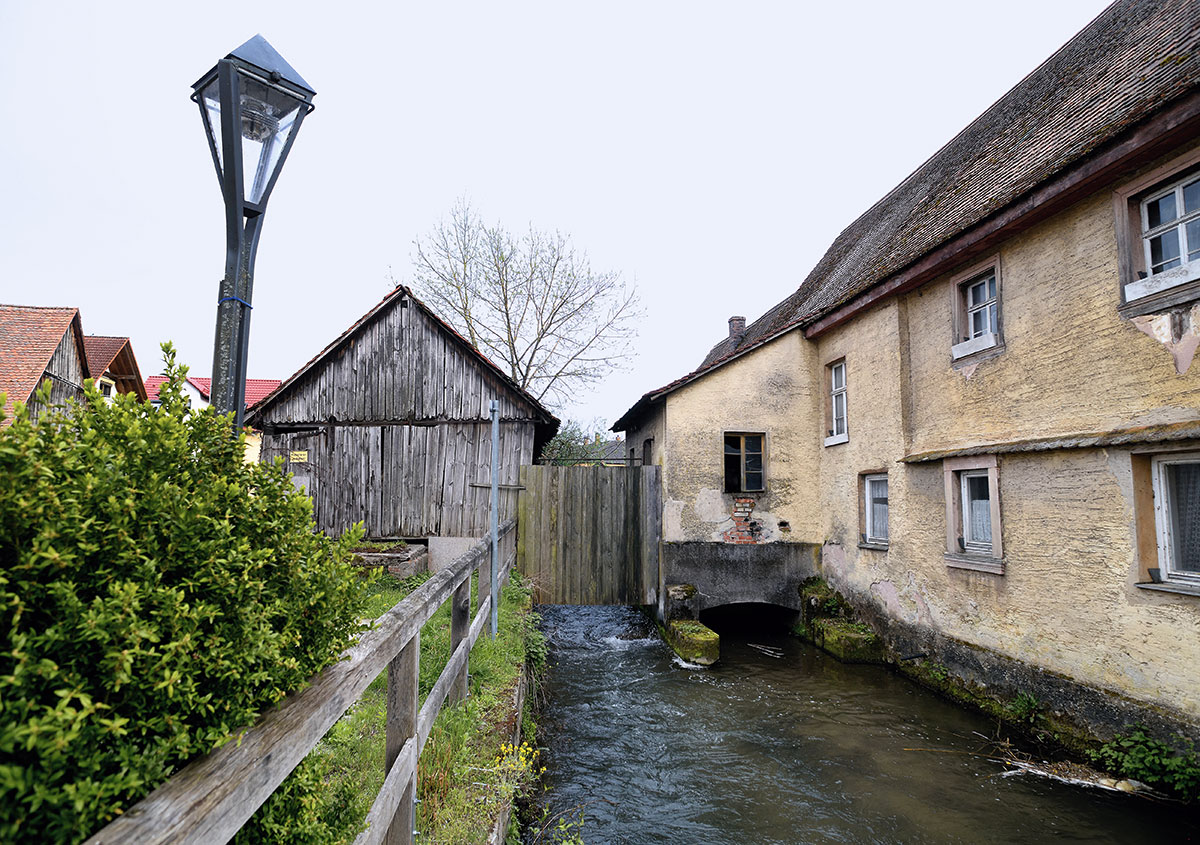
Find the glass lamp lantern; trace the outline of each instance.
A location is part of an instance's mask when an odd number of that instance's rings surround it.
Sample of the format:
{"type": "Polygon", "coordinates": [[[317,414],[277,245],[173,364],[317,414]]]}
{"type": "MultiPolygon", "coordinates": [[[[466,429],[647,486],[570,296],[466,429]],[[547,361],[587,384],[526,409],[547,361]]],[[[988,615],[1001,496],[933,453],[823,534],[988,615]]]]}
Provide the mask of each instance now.
{"type": "Polygon", "coordinates": [[[231,53],[193,86],[193,99],[199,106],[218,178],[224,190],[228,190],[224,163],[232,151],[241,162],[240,173],[232,174],[245,212],[261,214],[303,119],[313,108],[312,102],[315,92],[261,35],[257,35],[231,53]],[[225,139],[226,126],[233,127],[235,138],[225,139]],[[238,146],[236,151],[229,150],[231,141],[238,146]],[[224,121],[222,115],[229,112],[231,120],[224,121]]]}
{"type": "Polygon", "coordinates": [[[241,427],[245,409],[244,402],[255,257],[267,201],[305,117],[313,108],[314,91],[262,36],[258,34],[224,58],[193,86],[192,100],[198,104],[210,150],[224,199],[227,241],[225,272],[220,288],[214,356],[211,402],[219,411],[232,413],[235,429],[241,427]]]}

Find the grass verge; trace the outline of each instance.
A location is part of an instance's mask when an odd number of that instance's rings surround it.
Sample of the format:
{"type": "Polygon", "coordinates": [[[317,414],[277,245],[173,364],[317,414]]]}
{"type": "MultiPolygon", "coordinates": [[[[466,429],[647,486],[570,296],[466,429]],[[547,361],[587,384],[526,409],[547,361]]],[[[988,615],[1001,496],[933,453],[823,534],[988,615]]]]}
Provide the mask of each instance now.
{"type": "MultiPolygon", "coordinates": [[[[519,794],[532,788],[540,768],[536,749],[509,742],[522,715],[514,711],[514,698],[526,663],[544,662],[545,648],[531,605],[529,591],[515,573],[501,594],[498,637],[493,641],[484,633],[471,651],[468,700],[456,705],[443,706],[419,761],[417,829],[423,843],[468,843],[485,841],[497,817],[519,794]]],[[[354,839],[383,781],[386,702],[386,671],[373,681],[362,697],[329,732],[315,750],[326,764],[329,795],[355,795],[344,809],[346,841],[354,839]]],[[[450,656],[448,602],[421,629],[420,692],[422,703],[450,656]]],[[[430,577],[423,573],[403,580],[382,576],[372,586],[368,612],[377,617],[430,577]]]]}

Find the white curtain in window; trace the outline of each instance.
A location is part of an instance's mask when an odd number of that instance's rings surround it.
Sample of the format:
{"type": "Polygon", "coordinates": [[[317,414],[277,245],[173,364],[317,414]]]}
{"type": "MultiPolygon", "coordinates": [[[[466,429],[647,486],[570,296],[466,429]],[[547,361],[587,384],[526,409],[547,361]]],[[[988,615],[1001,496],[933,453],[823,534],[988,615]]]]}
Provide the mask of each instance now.
{"type": "Polygon", "coordinates": [[[871,533],[874,538],[888,539],[888,491],[886,479],[871,479],[869,483],[869,495],[871,511],[871,533]]]}
{"type": "Polygon", "coordinates": [[[1181,463],[1169,466],[1168,477],[1174,552],[1173,568],[1178,571],[1200,572],[1200,463],[1181,463]]]}

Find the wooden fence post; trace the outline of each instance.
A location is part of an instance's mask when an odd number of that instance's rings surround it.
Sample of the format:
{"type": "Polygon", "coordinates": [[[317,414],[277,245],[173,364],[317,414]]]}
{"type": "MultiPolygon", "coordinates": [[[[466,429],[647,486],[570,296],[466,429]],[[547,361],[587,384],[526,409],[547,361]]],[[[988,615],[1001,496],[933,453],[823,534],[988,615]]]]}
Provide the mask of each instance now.
{"type": "Polygon", "coordinates": [[[491,589],[491,570],[490,557],[484,556],[478,569],[477,596],[476,609],[482,608],[485,601],[490,595],[491,589]]]}
{"type": "MultiPolygon", "coordinates": [[[[385,757],[385,772],[390,770],[406,741],[415,741],[418,721],[420,635],[418,630],[389,665],[387,699],[385,757]]],[[[415,769],[412,777],[404,787],[404,791],[384,841],[389,845],[412,845],[415,826],[415,789],[417,777],[415,769]]]]}
{"type": "MultiPolygon", "coordinates": [[[[462,584],[455,590],[451,599],[451,635],[450,650],[451,654],[467,636],[470,628],[470,598],[471,580],[469,572],[462,584]]],[[[468,663],[464,663],[458,675],[452,683],[447,699],[453,704],[466,699],[468,692],[468,663]]]]}

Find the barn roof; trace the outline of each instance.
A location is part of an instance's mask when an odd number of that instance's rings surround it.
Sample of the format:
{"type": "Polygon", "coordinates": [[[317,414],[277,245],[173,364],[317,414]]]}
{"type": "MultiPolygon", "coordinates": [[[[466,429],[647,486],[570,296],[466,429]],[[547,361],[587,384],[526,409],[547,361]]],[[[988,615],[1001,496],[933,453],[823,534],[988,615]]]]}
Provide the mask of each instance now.
{"type": "Polygon", "coordinates": [[[28,401],[38,384],[60,342],[68,331],[72,331],[85,376],[89,373],[78,308],[64,307],[43,307],[0,304],[0,393],[7,394],[3,410],[6,418],[10,417],[13,403],[28,401]]]}
{"type": "Polygon", "coordinates": [[[667,393],[792,329],[809,327],[904,272],[947,243],[1026,200],[1039,187],[1112,144],[1157,113],[1195,93],[1200,84],[1200,4],[1192,0],[1118,0],[843,231],[799,288],[747,327],[745,333],[719,341],[695,371],[643,396],[613,427],[615,431],[667,393]]]}
{"type": "Polygon", "coordinates": [[[398,286],[296,372],[247,411],[247,424],[252,424],[254,419],[286,394],[302,377],[328,357],[346,345],[393,303],[405,297],[424,312],[429,319],[504,383],[512,391],[530,404],[541,423],[557,426],[560,421],[535,398],[520,386],[508,375],[419,299],[404,284],[398,286]]]}

